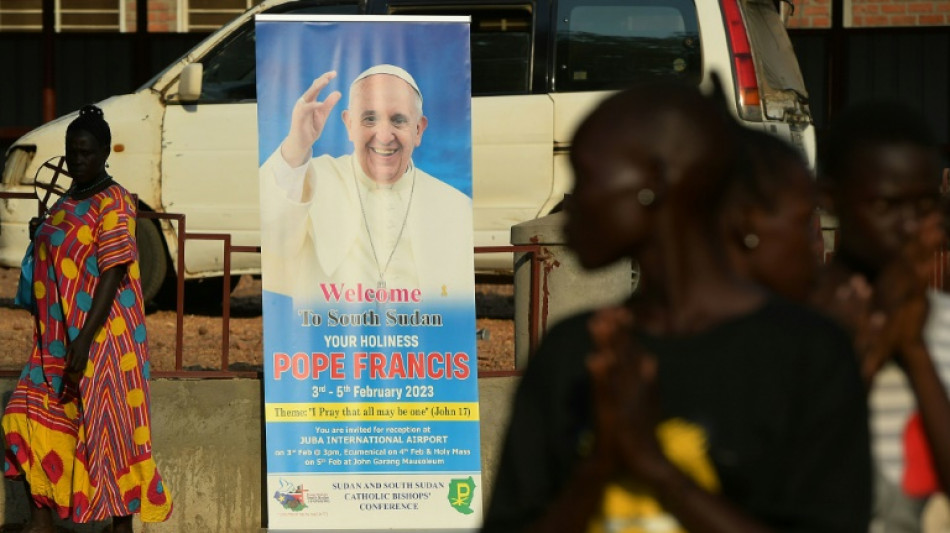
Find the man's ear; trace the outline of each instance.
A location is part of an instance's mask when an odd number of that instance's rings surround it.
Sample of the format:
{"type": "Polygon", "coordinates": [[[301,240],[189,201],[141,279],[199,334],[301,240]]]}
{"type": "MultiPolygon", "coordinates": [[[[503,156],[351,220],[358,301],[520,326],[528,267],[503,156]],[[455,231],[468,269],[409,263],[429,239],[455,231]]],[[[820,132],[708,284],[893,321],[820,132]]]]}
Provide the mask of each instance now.
{"type": "Polygon", "coordinates": [[[347,136],[350,141],[356,142],[353,137],[352,131],[350,123],[350,119],[351,115],[348,109],[344,109],[341,114],[341,119],[345,128],[347,132],[347,136]]]}
{"type": "Polygon", "coordinates": [[[666,164],[659,158],[652,158],[647,166],[646,183],[646,187],[653,191],[655,199],[653,205],[659,204],[666,200],[667,194],[670,188],[670,181],[666,164]]]}
{"type": "Polygon", "coordinates": [[[742,202],[736,208],[727,210],[727,221],[728,225],[727,236],[732,242],[738,244],[740,248],[748,248],[744,244],[746,237],[750,235],[758,236],[760,232],[760,222],[764,218],[765,214],[762,208],[753,205],[747,202],[742,202]]]}
{"type": "Polygon", "coordinates": [[[428,122],[427,118],[423,114],[420,118],[417,124],[417,129],[415,141],[415,145],[416,147],[420,146],[422,138],[423,133],[427,126],[428,122]]]}

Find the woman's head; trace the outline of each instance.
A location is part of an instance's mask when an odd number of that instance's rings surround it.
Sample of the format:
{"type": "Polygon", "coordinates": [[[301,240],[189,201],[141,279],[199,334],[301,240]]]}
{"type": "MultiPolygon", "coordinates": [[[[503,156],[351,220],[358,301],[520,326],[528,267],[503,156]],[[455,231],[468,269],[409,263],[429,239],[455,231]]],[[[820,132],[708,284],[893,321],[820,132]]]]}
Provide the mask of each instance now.
{"type": "Polygon", "coordinates": [[[854,268],[868,275],[876,275],[882,267],[898,256],[906,244],[916,236],[924,218],[934,215],[938,209],[940,173],[935,138],[925,119],[913,109],[895,103],[877,103],[854,107],[841,114],[833,123],[820,158],[820,178],[828,207],[838,218],[840,247],[837,256],[854,268]]]}
{"type": "Polygon", "coordinates": [[[68,170],[74,181],[79,182],[86,182],[96,179],[105,172],[105,164],[111,151],[111,132],[108,124],[105,120],[101,109],[93,105],[86,105],[79,111],[79,116],[70,123],[66,131],[66,162],[68,170]]]}
{"type": "Polygon", "coordinates": [[[795,148],[774,136],[760,131],[741,129],[739,163],[728,195],[725,213],[726,235],[732,261],[737,272],[788,298],[800,300],[805,298],[815,280],[821,257],[821,243],[816,224],[816,194],[813,180],[803,157],[795,148]]]}

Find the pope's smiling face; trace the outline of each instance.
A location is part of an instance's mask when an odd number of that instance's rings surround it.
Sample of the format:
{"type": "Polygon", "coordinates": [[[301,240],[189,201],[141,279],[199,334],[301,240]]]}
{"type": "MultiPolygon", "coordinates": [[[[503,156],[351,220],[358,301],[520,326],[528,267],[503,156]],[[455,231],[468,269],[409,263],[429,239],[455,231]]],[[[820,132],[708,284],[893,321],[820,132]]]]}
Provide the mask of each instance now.
{"type": "Polygon", "coordinates": [[[393,184],[407,171],[414,148],[420,145],[428,120],[422,114],[420,97],[408,83],[396,76],[387,74],[375,74],[360,80],[351,90],[349,108],[342,113],[350,141],[354,143],[354,155],[368,177],[381,184],[393,184]]]}

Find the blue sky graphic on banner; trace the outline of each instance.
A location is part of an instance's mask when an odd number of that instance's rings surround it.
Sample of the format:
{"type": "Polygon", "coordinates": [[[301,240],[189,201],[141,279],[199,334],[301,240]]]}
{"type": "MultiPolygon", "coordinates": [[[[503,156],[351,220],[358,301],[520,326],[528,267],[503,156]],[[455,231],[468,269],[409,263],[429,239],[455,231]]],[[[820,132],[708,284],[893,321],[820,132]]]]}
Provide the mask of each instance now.
{"type": "Polygon", "coordinates": [[[273,529],[359,529],[363,530],[478,529],[482,514],[472,232],[469,28],[467,17],[257,16],[257,73],[261,189],[267,487],[269,526],[273,529]]]}

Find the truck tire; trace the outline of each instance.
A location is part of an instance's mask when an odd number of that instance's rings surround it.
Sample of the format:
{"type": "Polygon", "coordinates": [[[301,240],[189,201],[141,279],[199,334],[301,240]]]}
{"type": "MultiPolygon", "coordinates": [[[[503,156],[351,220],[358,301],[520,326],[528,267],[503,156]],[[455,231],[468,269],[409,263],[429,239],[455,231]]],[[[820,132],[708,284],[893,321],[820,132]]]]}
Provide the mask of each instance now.
{"type": "Polygon", "coordinates": [[[151,302],[159,293],[168,272],[168,259],[162,235],[156,222],[150,219],[139,218],[136,229],[136,238],[139,254],[139,262],[143,299],[145,303],[151,302]]]}
{"type": "MultiPolygon", "coordinates": [[[[222,312],[224,276],[216,276],[191,280],[187,280],[185,284],[185,308],[188,313],[206,315],[216,315],[222,312]]],[[[229,292],[233,291],[240,279],[240,275],[232,275],[229,292]]]]}

